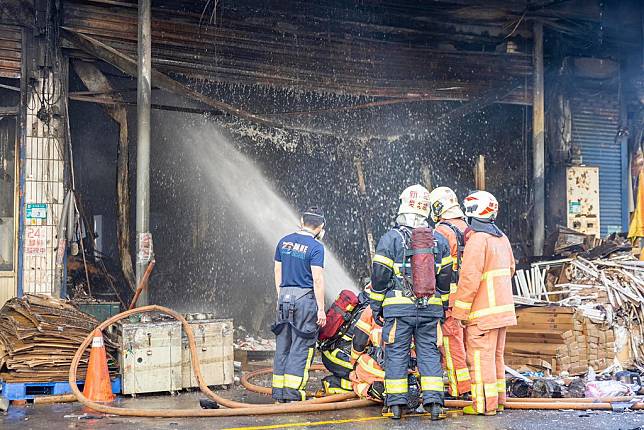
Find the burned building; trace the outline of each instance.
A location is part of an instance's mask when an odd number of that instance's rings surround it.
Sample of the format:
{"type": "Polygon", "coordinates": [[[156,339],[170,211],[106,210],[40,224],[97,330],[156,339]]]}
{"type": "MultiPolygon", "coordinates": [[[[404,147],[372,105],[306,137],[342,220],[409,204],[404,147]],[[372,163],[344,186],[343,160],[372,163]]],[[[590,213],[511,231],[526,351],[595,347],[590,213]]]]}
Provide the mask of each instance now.
{"type": "Polygon", "coordinates": [[[411,183],[452,186],[461,195],[482,187],[498,196],[502,206],[500,221],[521,258],[543,254],[545,236],[561,224],[602,235],[627,230],[632,203],[632,180],[629,163],[641,146],[643,118],[642,6],[636,0],[545,2],[541,1],[329,2],[273,1],[216,2],[159,0],[151,3],[151,31],[146,32],[135,0],[49,1],[7,0],[0,4],[0,232],[0,301],[29,292],[72,295],[77,284],[84,294],[115,296],[127,303],[135,284],[136,259],[151,257],[150,243],[140,234],[152,232],[156,265],[150,280],[150,300],[187,310],[213,309],[219,303],[221,311],[259,329],[269,302],[273,235],[296,226],[292,210],[315,202],[325,207],[329,221],[327,242],[339,261],[336,282],[355,282],[367,275],[373,242],[392,221],[400,190],[411,183]],[[597,204],[582,208],[566,189],[567,168],[581,164],[596,168],[597,204]],[[139,30],[151,41],[151,100],[137,98],[137,63],[142,57],[139,30]],[[146,103],[151,110],[149,168],[139,149],[146,103]],[[137,181],[149,180],[149,208],[143,195],[137,195],[137,181]],[[65,211],[65,196],[73,188],[78,208],[65,211]],[[76,215],[60,238],[66,212],[76,215]],[[572,215],[582,214],[584,224],[573,225],[572,215]]]}

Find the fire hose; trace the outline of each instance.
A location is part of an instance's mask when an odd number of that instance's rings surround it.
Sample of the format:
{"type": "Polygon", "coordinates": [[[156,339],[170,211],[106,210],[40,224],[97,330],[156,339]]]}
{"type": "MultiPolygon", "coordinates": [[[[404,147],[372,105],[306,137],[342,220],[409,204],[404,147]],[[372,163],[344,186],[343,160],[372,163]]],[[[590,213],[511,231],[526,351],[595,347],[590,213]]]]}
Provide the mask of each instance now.
{"type": "MultiPolygon", "coordinates": [[[[352,393],[340,394],[289,404],[261,405],[239,402],[227,399],[215,393],[206,385],[201,372],[194,334],[190,325],[180,314],[168,308],[156,305],[151,305],[126,311],[116,315],[99,324],[96,328],[101,331],[113,324],[130,316],[141,313],[158,312],[168,315],[180,321],[187,336],[192,359],[193,371],[202,392],[211,399],[227,409],[155,409],[121,408],[95,402],[85,397],[78,388],[76,374],[82,355],[93,339],[93,333],[89,334],[83,341],[76,352],[71,363],[69,373],[69,382],[71,390],[80,403],[89,408],[98,412],[123,416],[154,417],[176,418],[181,417],[212,417],[301,413],[332,411],[371,406],[377,403],[369,400],[346,400],[355,397],[352,393]]],[[[561,399],[557,401],[550,399],[510,400],[505,406],[509,409],[612,409],[611,403],[612,399],[603,399],[599,402],[593,402],[593,399],[561,399]]],[[[243,379],[244,386],[251,391],[267,394],[269,389],[252,384],[248,381],[253,377],[269,372],[269,369],[262,369],[246,375],[243,379]]],[[[463,407],[469,405],[470,401],[446,400],[445,407],[463,407]]],[[[639,402],[629,406],[632,409],[644,409],[644,402],[639,402]]],[[[628,402],[634,398],[626,398],[628,402]]]]}
{"type": "MultiPolygon", "coordinates": [[[[594,409],[612,409],[611,403],[616,402],[634,402],[638,397],[628,396],[622,397],[594,398],[508,398],[505,407],[508,409],[575,409],[579,410],[594,409]]],[[[271,394],[270,388],[257,385],[250,382],[251,379],[272,372],[272,368],[264,368],[244,375],[241,381],[243,386],[250,391],[263,394],[271,394]]],[[[471,405],[471,401],[457,400],[445,400],[445,406],[449,408],[460,408],[471,405]]],[[[644,403],[638,402],[629,407],[631,409],[644,409],[644,403]]],[[[347,400],[356,396],[352,393],[345,394],[347,400]]]]}
{"type": "Polygon", "coordinates": [[[303,413],[349,409],[373,405],[374,402],[367,400],[359,400],[341,401],[347,397],[343,394],[313,399],[307,401],[287,404],[267,405],[248,404],[227,399],[215,393],[206,385],[201,372],[194,334],[190,325],[180,314],[168,308],[156,305],[150,305],[126,311],[116,315],[99,324],[96,328],[102,331],[111,325],[132,315],[143,313],[158,312],[168,315],[180,321],[187,337],[192,359],[193,371],[202,392],[211,399],[227,409],[144,409],[115,407],[93,401],[85,397],[77,386],[77,370],[83,353],[91,342],[93,337],[91,333],[81,343],[72,360],[69,372],[69,382],[71,390],[81,404],[95,411],[110,414],[125,416],[154,417],[207,417],[280,414],[287,413],[303,413]]]}

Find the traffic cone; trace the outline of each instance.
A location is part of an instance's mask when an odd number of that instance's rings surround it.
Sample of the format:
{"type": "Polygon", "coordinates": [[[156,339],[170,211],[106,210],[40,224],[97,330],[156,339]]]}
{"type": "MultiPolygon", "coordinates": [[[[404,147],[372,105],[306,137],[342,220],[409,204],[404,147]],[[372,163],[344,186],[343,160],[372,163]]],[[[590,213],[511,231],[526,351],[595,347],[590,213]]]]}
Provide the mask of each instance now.
{"type": "Polygon", "coordinates": [[[83,395],[93,402],[110,402],[114,400],[115,396],[112,392],[111,384],[107,362],[106,352],[102,334],[100,330],[96,329],[94,333],[87,372],[83,391],[83,395]]]}

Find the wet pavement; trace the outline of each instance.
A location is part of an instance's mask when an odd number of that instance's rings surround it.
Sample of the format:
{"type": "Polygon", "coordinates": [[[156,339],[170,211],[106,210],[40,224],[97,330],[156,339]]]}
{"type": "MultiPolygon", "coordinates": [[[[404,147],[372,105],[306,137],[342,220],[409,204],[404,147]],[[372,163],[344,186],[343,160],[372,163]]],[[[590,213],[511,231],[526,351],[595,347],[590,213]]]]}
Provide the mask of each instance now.
{"type": "MultiPolygon", "coordinates": [[[[507,411],[494,417],[476,417],[458,416],[434,423],[425,416],[409,417],[397,422],[381,416],[379,406],[353,410],[295,415],[250,417],[200,418],[126,418],[102,415],[86,411],[77,403],[50,405],[31,405],[23,407],[11,407],[8,414],[0,417],[0,429],[12,430],[45,429],[148,429],[278,429],[282,428],[305,429],[309,428],[322,429],[385,429],[389,430],[427,428],[440,429],[501,430],[553,430],[557,429],[576,430],[598,429],[615,430],[644,430],[644,412],[613,413],[602,411],[507,411]],[[81,418],[87,412],[90,416],[81,418]]],[[[169,396],[142,396],[118,400],[117,405],[123,407],[158,408],[198,408],[198,399],[204,397],[199,393],[192,392],[169,396]]],[[[242,395],[242,391],[234,390],[223,394],[228,397],[232,395],[236,398],[254,402],[266,402],[268,398],[255,395],[242,395]]]]}

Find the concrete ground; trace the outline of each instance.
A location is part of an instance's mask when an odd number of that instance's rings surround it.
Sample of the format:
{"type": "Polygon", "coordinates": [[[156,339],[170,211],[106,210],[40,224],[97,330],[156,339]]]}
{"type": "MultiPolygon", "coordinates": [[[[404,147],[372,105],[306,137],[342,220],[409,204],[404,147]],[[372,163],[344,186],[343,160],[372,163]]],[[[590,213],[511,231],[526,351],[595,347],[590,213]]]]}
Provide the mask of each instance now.
{"type": "MultiPolygon", "coordinates": [[[[66,429],[196,429],[296,429],[385,429],[389,430],[404,429],[416,429],[420,426],[436,429],[507,430],[548,430],[552,429],[581,430],[593,429],[612,430],[644,430],[644,411],[622,413],[574,411],[507,411],[494,417],[478,417],[456,416],[437,422],[431,422],[428,417],[409,417],[397,422],[381,416],[379,407],[371,407],[363,409],[309,414],[253,417],[207,418],[178,418],[172,419],[150,418],[124,418],[112,416],[103,416],[86,411],[77,403],[49,405],[32,405],[21,407],[11,407],[7,415],[0,417],[0,429],[7,430],[49,429],[53,430],[66,429]]],[[[117,405],[123,407],[158,408],[199,408],[198,399],[204,397],[199,392],[186,392],[173,396],[139,396],[135,398],[124,398],[117,401],[117,405]]],[[[267,398],[234,389],[221,394],[244,401],[266,402],[267,398]]]]}

